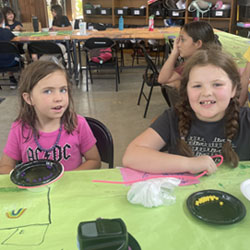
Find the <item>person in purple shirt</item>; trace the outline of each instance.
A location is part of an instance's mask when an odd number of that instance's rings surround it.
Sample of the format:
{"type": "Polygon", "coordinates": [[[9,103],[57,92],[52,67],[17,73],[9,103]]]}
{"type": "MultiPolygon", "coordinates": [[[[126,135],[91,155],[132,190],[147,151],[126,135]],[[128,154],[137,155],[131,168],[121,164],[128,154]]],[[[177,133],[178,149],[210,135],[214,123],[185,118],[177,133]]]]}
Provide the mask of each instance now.
{"type": "Polygon", "coordinates": [[[65,171],[74,170],[96,169],[100,168],[101,162],[99,153],[96,144],[96,140],[85,118],[75,113],[73,103],[70,82],[65,70],[59,65],[55,63],[46,61],[36,61],[27,66],[21,74],[19,91],[20,93],[20,111],[18,116],[14,123],[12,124],[0,163],[0,174],[7,174],[15,167],[16,163],[20,161],[24,163],[30,161],[41,159],[51,159],[60,162],[64,167],[65,171]]]}

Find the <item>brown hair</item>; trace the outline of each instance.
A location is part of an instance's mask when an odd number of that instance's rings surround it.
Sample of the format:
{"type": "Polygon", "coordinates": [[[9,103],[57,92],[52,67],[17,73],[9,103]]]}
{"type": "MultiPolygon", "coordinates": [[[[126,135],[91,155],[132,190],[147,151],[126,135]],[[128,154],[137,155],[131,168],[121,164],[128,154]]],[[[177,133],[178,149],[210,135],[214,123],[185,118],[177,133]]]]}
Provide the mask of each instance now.
{"type": "Polygon", "coordinates": [[[2,10],[2,12],[4,16],[5,24],[8,25],[7,14],[11,13],[15,16],[14,17],[13,21],[15,21],[16,15],[13,9],[7,6],[5,6],[2,10]]]}
{"type": "MultiPolygon", "coordinates": [[[[72,133],[75,128],[76,128],[77,124],[77,117],[74,108],[73,100],[72,95],[71,83],[69,78],[64,69],[59,65],[53,62],[45,61],[36,61],[27,66],[23,71],[21,75],[19,88],[20,108],[19,114],[16,120],[21,122],[22,126],[29,125],[37,135],[38,133],[35,127],[36,119],[37,121],[37,116],[33,106],[26,103],[22,96],[25,92],[30,94],[32,90],[40,80],[49,75],[57,71],[61,71],[61,73],[65,75],[68,85],[68,92],[69,104],[62,117],[61,121],[64,125],[65,129],[68,133],[72,133]]],[[[29,140],[29,136],[25,139],[29,140]]]]}
{"type": "Polygon", "coordinates": [[[233,149],[231,144],[232,140],[237,133],[239,126],[239,99],[241,87],[240,82],[240,76],[238,72],[237,67],[231,56],[219,50],[211,49],[205,50],[199,50],[192,56],[186,62],[183,74],[179,93],[180,97],[179,101],[176,106],[176,110],[179,118],[178,126],[180,138],[178,145],[181,154],[187,156],[193,156],[191,149],[185,141],[190,129],[193,115],[193,111],[190,105],[187,94],[187,85],[189,81],[189,76],[192,69],[196,66],[201,66],[212,65],[220,68],[226,72],[229,78],[232,82],[233,88],[236,88],[236,93],[234,97],[230,101],[225,113],[225,126],[224,128],[226,140],[222,148],[222,153],[224,157],[225,161],[231,164],[235,167],[237,166],[239,160],[237,155],[233,149]]]}
{"type": "Polygon", "coordinates": [[[208,47],[213,46],[217,46],[221,47],[221,43],[220,43],[217,35],[215,35],[212,27],[209,23],[202,21],[193,21],[195,22],[188,23],[184,25],[181,29],[184,31],[192,38],[193,42],[198,42],[196,41],[201,40],[202,42],[202,49],[206,49],[208,47]]]}

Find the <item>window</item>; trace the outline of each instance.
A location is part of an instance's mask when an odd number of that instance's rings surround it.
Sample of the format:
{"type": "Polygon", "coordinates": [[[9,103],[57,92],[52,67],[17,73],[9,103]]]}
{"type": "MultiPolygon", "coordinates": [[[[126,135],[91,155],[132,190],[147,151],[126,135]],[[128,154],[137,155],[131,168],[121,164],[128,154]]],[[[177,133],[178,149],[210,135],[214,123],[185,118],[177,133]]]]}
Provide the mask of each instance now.
{"type": "Polygon", "coordinates": [[[71,0],[72,8],[72,18],[75,19],[79,19],[81,18],[82,20],[83,16],[83,11],[82,4],[82,0],[71,0]]]}

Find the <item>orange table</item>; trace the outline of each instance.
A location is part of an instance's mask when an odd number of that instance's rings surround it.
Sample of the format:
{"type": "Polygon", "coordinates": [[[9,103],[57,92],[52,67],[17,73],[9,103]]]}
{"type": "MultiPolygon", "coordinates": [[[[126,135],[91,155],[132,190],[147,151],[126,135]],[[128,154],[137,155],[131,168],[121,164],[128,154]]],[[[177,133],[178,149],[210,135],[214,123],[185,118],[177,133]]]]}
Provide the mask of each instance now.
{"type": "Polygon", "coordinates": [[[94,30],[90,31],[88,30],[86,35],[80,35],[80,32],[77,30],[73,31],[72,36],[71,34],[71,39],[79,40],[83,41],[93,37],[107,37],[111,39],[123,40],[132,39],[146,39],[144,40],[153,39],[160,40],[165,39],[165,35],[171,33],[179,33],[180,27],[157,28],[154,29],[154,31],[149,31],[147,26],[144,28],[127,28],[123,30],[122,31],[116,28],[111,28],[104,31],[98,31],[94,30]]]}
{"type": "Polygon", "coordinates": [[[127,28],[123,30],[122,31],[117,28],[113,28],[107,29],[104,31],[91,30],[87,30],[87,31],[86,35],[81,35],[78,29],[72,32],[71,38],[73,43],[75,66],[74,73],[75,71],[75,76],[76,82],[78,79],[78,74],[77,65],[78,65],[76,53],[76,43],[78,43],[78,48],[79,56],[77,57],[81,58],[80,51],[80,42],[86,40],[90,38],[99,37],[106,37],[115,40],[129,40],[133,39],[138,40],[147,40],[152,39],[161,40],[165,40],[167,34],[178,33],[179,33],[180,27],[175,27],[159,28],[155,28],[154,31],[150,31],[149,32],[148,27],[132,28],[127,28]]]}
{"type": "MultiPolygon", "coordinates": [[[[80,42],[95,37],[106,37],[115,40],[128,40],[132,39],[139,40],[150,40],[148,39],[164,40],[167,34],[179,33],[180,27],[155,28],[154,31],[149,31],[147,26],[144,28],[127,28],[121,31],[117,28],[111,28],[104,31],[88,30],[86,35],[81,35],[79,30],[74,30],[72,33],[70,32],[63,34],[65,32],[57,32],[60,34],[55,35],[51,35],[47,32],[30,32],[26,33],[26,32],[22,33],[18,36],[12,39],[13,42],[26,43],[37,41],[44,41],[65,42],[67,47],[68,58],[70,58],[70,43],[72,40],[73,46],[73,54],[74,52],[73,61],[75,77],[75,80],[78,81],[78,65],[76,49],[76,43],[79,44],[78,48],[80,49],[80,42]]],[[[69,59],[69,69],[71,74],[71,63],[69,59]]],[[[80,50],[79,51],[79,57],[80,55],[80,50]]]]}

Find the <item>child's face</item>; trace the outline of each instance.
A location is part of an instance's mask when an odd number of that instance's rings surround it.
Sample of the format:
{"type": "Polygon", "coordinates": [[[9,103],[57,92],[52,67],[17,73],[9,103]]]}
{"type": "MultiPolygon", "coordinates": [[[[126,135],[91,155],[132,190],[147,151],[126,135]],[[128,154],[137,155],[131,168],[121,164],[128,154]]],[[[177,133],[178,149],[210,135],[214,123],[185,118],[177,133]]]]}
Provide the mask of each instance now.
{"type": "Polygon", "coordinates": [[[226,110],[229,104],[231,98],[235,96],[236,90],[233,86],[231,81],[228,76],[227,73],[220,68],[212,65],[207,65],[205,66],[195,66],[190,72],[189,77],[189,81],[187,85],[187,91],[189,102],[198,119],[209,122],[218,121],[224,117],[226,110]]]}
{"type": "Polygon", "coordinates": [[[56,12],[53,10],[52,9],[51,13],[53,17],[56,17],[56,12]]]}
{"type": "Polygon", "coordinates": [[[56,119],[60,120],[68,106],[69,102],[68,93],[68,86],[65,74],[61,71],[57,71],[48,75],[42,79],[35,85],[30,94],[24,93],[23,96],[26,102],[34,106],[37,116],[39,121],[45,123],[52,120],[56,119]]]}
{"type": "Polygon", "coordinates": [[[6,15],[6,19],[9,21],[13,21],[14,19],[14,14],[12,12],[8,12],[6,15]]]}
{"type": "Polygon", "coordinates": [[[193,39],[183,30],[180,31],[179,41],[177,45],[178,48],[180,53],[180,56],[184,58],[187,58],[194,54],[194,52],[195,52],[201,47],[202,43],[200,40],[196,42],[193,42],[193,39]]]}

